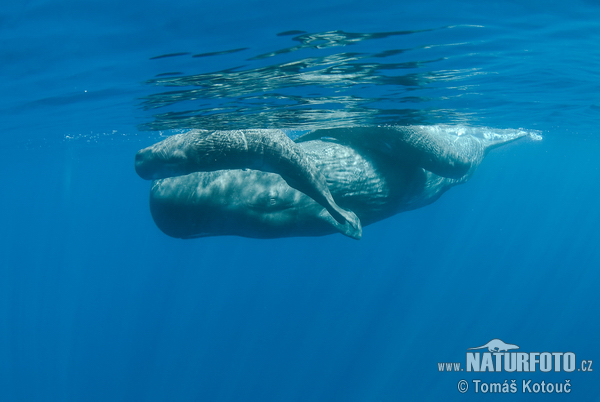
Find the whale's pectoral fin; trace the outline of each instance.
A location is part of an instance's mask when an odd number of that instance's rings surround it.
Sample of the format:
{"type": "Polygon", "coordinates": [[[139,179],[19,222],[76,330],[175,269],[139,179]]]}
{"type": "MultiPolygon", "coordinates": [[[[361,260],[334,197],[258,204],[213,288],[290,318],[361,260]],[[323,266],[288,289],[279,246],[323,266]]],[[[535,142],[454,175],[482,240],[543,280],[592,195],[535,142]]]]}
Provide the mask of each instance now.
{"type": "Polygon", "coordinates": [[[328,216],[326,220],[342,233],[357,240],[361,238],[362,234],[362,228],[360,220],[354,212],[341,208],[335,201],[326,183],[326,179],[319,173],[312,173],[313,179],[309,187],[306,183],[289,176],[282,176],[289,186],[303,193],[325,208],[322,212],[328,216]]]}
{"type": "Polygon", "coordinates": [[[343,226],[343,230],[338,229],[344,234],[354,239],[359,240],[362,236],[362,228],[361,223],[359,219],[354,212],[347,210],[342,210],[345,221],[342,225],[343,226]]]}
{"type": "Polygon", "coordinates": [[[344,210],[345,222],[341,223],[332,216],[327,210],[328,209],[324,209],[319,213],[319,217],[334,227],[341,233],[347,236],[357,240],[361,239],[362,235],[362,227],[359,218],[352,211],[344,210]]]}

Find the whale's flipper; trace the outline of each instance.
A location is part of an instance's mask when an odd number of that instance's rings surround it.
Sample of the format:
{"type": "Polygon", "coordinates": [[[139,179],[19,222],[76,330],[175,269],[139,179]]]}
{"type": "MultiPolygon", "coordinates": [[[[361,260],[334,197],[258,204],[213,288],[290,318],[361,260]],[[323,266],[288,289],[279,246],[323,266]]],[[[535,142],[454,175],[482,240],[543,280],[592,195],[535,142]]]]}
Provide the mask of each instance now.
{"type": "Polygon", "coordinates": [[[439,125],[431,126],[393,126],[357,127],[314,130],[298,138],[295,142],[300,142],[324,138],[333,138],[342,143],[355,147],[360,147],[387,155],[401,162],[419,166],[437,175],[449,178],[459,179],[472,172],[479,164],[490,149],[526,136],[535,134],[524,130],[497,129],[462,126],[439,125]]]}

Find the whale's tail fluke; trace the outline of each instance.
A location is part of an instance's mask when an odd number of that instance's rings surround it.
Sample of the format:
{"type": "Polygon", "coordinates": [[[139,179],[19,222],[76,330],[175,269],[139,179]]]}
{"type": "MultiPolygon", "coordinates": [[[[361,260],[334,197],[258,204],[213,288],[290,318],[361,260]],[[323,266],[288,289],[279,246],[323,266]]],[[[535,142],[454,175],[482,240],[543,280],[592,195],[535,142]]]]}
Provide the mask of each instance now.
{"type": "Polygon", "coordinates": [[[531,140],[538,141],[542,140],[541,132],[538,130],[510,129],[497,129],[485,127],[480,128],[476,128],[472,135],[477,138],[481,139],[485,147],[486,152],[499,146],[524,138],[530,138],[531,140]]]}

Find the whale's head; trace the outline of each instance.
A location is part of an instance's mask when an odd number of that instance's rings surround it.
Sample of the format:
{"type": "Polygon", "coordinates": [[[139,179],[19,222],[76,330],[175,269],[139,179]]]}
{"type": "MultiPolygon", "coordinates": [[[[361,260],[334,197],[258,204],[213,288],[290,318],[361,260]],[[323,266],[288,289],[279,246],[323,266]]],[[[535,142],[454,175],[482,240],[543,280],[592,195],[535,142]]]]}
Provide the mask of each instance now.
{"type": "Polygon", "coordinates": [[[185,146],[186,138],[182,135],[174,135],[160,142],[156,143],[151,146],[138,151],[135,157],[135,169],[138,175],[144,179],[148,180],[152,180],[180,175],[189,173],[190,168],[185,146]]]}
{"type": "Polygon", "coordinates": [[[289,186],[282,177],[277,174],[259,171],[238,169],[209,172],[201,172],[153,181],[150,197],[150,209],[156,225],[167,235],[178,238],[189,238],[224,235],[234,235],[257,238],[273,238],[290,236],[321,235],[336,233],[328,214],[322,214],[324,208],[305,194],[289,186]]]}
{"type": "Polygon", "coordinates": [[[141,150],[135,155],[135,169],[137,174],[142,178],[146,180],[152,180],[181,175],[188,173],[184,166],[187,164],[187,156],[182,152],[171,152],[168,156],[164,153],[152,146],[141,150]]]}
{"type": "Polygon", "coordinates": [[[135,169],[139,176],[147,180],[154,180],[193,173],[199,171],[212,171],[225,168],[227,159],[222,157],[228,154],[222,150],[228,145],[217,132],[211,132],[200,130],[193,130],[184,134],[173,135],[151,146],[138,151],[135,157],[135,169]]]}

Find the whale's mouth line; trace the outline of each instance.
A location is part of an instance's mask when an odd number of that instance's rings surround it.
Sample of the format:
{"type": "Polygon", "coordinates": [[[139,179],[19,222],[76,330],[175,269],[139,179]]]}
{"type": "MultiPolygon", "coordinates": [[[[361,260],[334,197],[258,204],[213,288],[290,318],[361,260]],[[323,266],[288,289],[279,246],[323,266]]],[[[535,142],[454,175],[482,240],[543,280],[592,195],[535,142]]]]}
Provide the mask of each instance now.
{"type": "Polygon", "coordinates": [[[275,213],[290,209],[294,206],[292,202],[281,203],[275,202],[277,203],[269,203],[269,205],[265,205],[262,203],[245,202],[244,204],[249,208],[255,210],[267,213],[275,213]]]}

